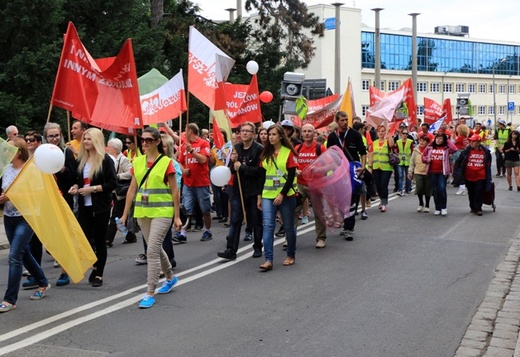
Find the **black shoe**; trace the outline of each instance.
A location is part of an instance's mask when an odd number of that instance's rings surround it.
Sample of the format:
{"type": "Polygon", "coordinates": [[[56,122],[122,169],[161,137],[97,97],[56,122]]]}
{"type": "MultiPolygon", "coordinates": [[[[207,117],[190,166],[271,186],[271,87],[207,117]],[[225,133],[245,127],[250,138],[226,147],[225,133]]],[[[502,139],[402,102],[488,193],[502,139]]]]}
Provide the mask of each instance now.
{"type": "Polygon", "coordinates": [[[93,281],[92,284],[93,287],[100,287],[104,284],[103,283],[102,277],[98,276],[96,276],[93,281]]]}
{"type": "Polygon", "coordinates": [[[89,283],[93,283],[96,276],[96,272],[97,272],[94,268],[89,276],[88,281],[89,283]]]}
{"type": "Polygon", "coordinates": [[[227,249],[223,252],[218,252],[217,255],[218,257],[229,260],[235,260],[236,258],[236,253],[233,252],[229,249],[227,249]]]}
{"type": "Polygon", "coordinates": [[[262,257],[262,249],[254,249],[253,255],[252,256],[253,258],[257,258],[262,257]]]}
{"type": "Polygon", "coordinates": [[[223,217],[219,216],[216,216],[211,219],[213,220],[219,220],[223,217]]]}
{"type": "Polygon", "coordinates": [[[113,243],[109,241],[106,241],[106,246],[109,248],[113,247],[113,243]]]}
{"type": "Polygon", "coordinates": [[[244,241],[252,241],[253,237],[252,233],[247,233],[246,231],[246,234],[244,238],[244,241]]]}
{"type": "Polygon", "coordinates": [[[217,221],[220,223],[222,223],[227,222],[228,218],[226,217],[222,217],[217,221]]]}
{"type": "Polygon", "coordinates": [[[176,243],[186,243],[187,241],[187,237],[179,232],[177,234],[172,237],[172,241],[176,243]]]}
{"type": "Polygon", "coordinates": [[[283,225],[282,228],[281,226],[277,233],[275,233],[275,236],[280,237],[281,237],[285,236],[285,232],[286,234],[284,227],[283,229],[283,225]]]}
{"type": "Polygon", "coordinates": [[[170,261],[172,268],[172,269],[176,267],[177,265],[175,258],[172,258],[170,261]]]}

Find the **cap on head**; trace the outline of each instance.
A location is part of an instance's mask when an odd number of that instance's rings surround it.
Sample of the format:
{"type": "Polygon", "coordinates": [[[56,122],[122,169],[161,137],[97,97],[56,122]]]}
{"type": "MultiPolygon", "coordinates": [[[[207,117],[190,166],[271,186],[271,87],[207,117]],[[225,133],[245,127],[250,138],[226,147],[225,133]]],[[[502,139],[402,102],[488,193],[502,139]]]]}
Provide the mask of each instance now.
{"type": "Polygon", "coordinates": [[[476,134],[472,135],[469,139],[471,141],[479,141],[480,143],[481,139],[480,135],[476,134]]]}
{"type": "Polygon", "coordinates": [[[281,122],[282,127],[287,127],[294,128],[294,126],[293,122],[289,119],[286,119],[281,122]]]}
{"type": "Polygon", "coordinates": [[[273,125],[275,124],[272,120],[268,120],[268,121],[263,122],[262,126],[263,128],[268,129],[273,125]]]}
{"type": "Polygon", "coordinates": [[[499,119],[498,122],[499,124],[506,125],[506,121],[503,119],[499,119]]]}
{"type": "Polygon", "coordinates": [[[405,128],[409,126],[405,123],[405,122],[401,122],[399,126],[399,128],[405,128]]]}

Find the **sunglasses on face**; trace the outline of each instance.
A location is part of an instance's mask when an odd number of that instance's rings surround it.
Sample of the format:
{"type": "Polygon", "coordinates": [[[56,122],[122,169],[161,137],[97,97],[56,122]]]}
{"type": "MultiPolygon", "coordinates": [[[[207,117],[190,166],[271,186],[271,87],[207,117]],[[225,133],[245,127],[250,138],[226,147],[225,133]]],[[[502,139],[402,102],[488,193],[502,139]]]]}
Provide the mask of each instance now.
{"type": "Polygon", "coordinates": [[[126,144],[129,145],[133,144],[134,143],[130,141],[126,141],[126,144]]]}
{"type": "Polygon", "coordinates": [[[55,134],[57,135],[49,135],[48,134],[47,139],[58,139],[60,138],[60,134],[55,134]]]}
{"type": "Polygon", "coordinates": [[[26,138],[25,141],[29,143],[32,143],[36,141],[36,139],[34,138],[26,138]]]}
{"type": "Polygon", "coordinates": [[[149,138],[142,138],[142,141],[147,144],[150,144],[156,141],[157,141],[157,139],[149,138]]]}

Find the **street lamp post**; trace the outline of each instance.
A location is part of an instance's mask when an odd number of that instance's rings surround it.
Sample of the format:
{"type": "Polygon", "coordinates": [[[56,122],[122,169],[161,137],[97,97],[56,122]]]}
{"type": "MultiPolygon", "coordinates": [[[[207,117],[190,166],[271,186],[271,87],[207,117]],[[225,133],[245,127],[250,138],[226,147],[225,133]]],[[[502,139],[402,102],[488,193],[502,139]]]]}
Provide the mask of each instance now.
{"type": "Polygon", "coordinates": [[[493,64],[492,69],[492,80],[493,94],[493,98],[494,118],[494,130],[496,130],[497,118],[497,114],[496,97],[496,93],[495,76],[495,72],[496,66],[506,61],[506,58],[503,58],[502,60],[498,62],[493,64]]]}
{"type": "Polygon", "coordinates": [[[341,11],[340,7],[345,4],[341,3],[332,3],[333,6],[335,6],[335,67],[334,65],[335,86],[334,86],[336,94],[339,94],[341,90],[341,58],[340,47],[341,49],[340,32],[341,27],[340,24],[340,11],[341,11]]]}
{"type": "Polygon", "coordinates": [[[375,74],[375,83],[374,87],[381,89],[380,70],[381,72],[380,40],[381,35],[380,32],[380,11],[385,10],[382,8],[374,8],[370,10],[375,11],[375,60],[374,64],[375,74]]]}
{"type": "Polygon", "coordinates": [[[414,99],[417,103],[417,17],[421,13],[411,13],[408,15],[412,16],[412,79],[413,87],[414,99]]]}
{"type": "Polygon", "coordinates": [[[230,23],[234,22],[234,12],[237,10],[234,8],[226,8],[228,9],[224,9],[229,12],[229,21],[230,23]]]}

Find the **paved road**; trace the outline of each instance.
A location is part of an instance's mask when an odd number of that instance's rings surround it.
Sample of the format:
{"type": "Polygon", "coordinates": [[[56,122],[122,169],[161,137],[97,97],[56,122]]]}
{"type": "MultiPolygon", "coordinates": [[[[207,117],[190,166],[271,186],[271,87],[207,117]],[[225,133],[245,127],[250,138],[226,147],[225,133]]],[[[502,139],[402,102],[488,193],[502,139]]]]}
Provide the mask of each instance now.
{"type": "MultiPolygon", "coordinates": [[[[155,356],[449,356],[455,354],[489,287],[518,234],[518,219],[520,212],[520,193],[506,191],[503,179],[497,183],[497,213],[486,208],[483,217],[470,215],[466,196],[454,196],[455,189],[450,188],[448,217],[436,217],[431,214],[415,213],[416,199],[413,195],[392,200],[385,214],[370,210],[368,221],[358,221],[355,241],[349,242],[331,233],[325,249],[315,250],[312,224],[301,227],[298,242],[297,263],[291,267],[282,267],[283,251],[280,244],[275,249],[275,270],[260,274],[258,267],[262,260],[249,258],[252,252],[249,244],[234,263],[216,259],[216,252],[223,249],[226,231],[220,224],[214,229],[215,239],[209,242],[199,242],[200,233],[190,233],[188,245],[176,246],[180,283],[170,295],[159,296],[156,306],[146,311],[136,309],[146,282],[146,267],[134,265],[133,260],[141,249],[140,244],[117,245],[110,249],[104,287],[96,290],[84,282],[63,288],[53,287],[46,298],[38,302],[28,301],[29,292],[21,291],[17,310],[0,316],[0,353],[12,356],[140,356],[145,354],[155,356]]],[[[53,269],[51,257],[44,257],[44,268],[53,282],[59,276],[59,269],[53,269]]],[[[0,253],[0,270],[7,272],[7,250],[0,253]]],[[[5,274],[1,274],[0,291],[5,290],[5,274]]]]}

